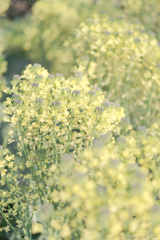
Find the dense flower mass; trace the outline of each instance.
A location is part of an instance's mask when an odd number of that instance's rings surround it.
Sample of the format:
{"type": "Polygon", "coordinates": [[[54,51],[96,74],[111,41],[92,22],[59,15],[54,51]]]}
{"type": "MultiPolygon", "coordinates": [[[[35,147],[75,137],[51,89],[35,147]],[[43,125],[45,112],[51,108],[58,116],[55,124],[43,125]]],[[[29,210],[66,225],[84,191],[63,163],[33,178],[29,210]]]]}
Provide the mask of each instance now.
{"type": "MultiPolygon", "coordinates": [[[[17,204],[20,197],[21,187],[28,188],[29,194],[24,195],[30,205],[34,203],[33,208],[33,214],[36,204],[34,201],[40,200],[42,204],[49,200],[49,194],[52,190],[46,188],[47,180],[51,174],[48,170],[53,163],[58,169],[61,165],[68,165],[71,159],[77,159],[84,148],[92,144],[93,139],[114,129],[124,116],[124,109],[115,105],[104,108],[101,106],[105,99],[103,93],[98,89],[94,95],[88,93],[93,91],[88,86],[88,82],[86,77],[65,79],[62,74],[57,74],[53,78],[41,65],[35,64],[27,67],[22,76],[14,75],[11,83],[13,88],[6,88],[5,92],[13,96],[6,98],[4,114],[5,113],[4,121],[11,123],[11,129],[9,133],[10,137],[9,142],[14,142],[17,134],[19,141],[17,145],[19,155],[24,155],[26,160],[18,166],[16,165],[13,169],[15,159],[14,155],[11,155],[7,149],[2,151],[1,160],[1,185],[8,187],[5,191],[5,196],[9,198],[8,202],[4,202],[4,197],[1,201],[2,207],[1,214],[5,216],[7,220],[9,213],[4,214],[5,208],[9,204],[17,204]],[[30,169],[30,174],[20,174],[21,171],[25,171],[26,168],[30,169]],[[68,154],[72,154],[72,157],[66,158],[64,154],[68,154]],[[14,193],[18,192],[14,198],[14,193]],[[29,184],[33,184],[34,188],[29,184]]],[[[29,228],[32,216],[26,211],[26,205],[24,204],[25,209],[20,210],[17,206],[10,214],[17,214],[21,210],[22,218],[17,221],[19,227],[23,226],[23,217],[27,216],[26,228],[29,228]]],[[[5,190],[1,190],[2,197],[5,190]]],[[[26,200],[21,198],[22,202],[26,200]]]]}
{"type": "MultiPolygon", "coordinates": [[[[130,130],[124,135],[113,137],[111,133],[102,134],[92,142],[92,146],[84,150],[79,157],[75,157],[71,154],[64,154],[58,164],[52,161],[48,162],[39,156],[35,156],[29,161],[15,165],[15,156],[6,149],[0,148],[1,176],[0,184],[6,188],[0,191],[1,201],[1,213],[8,219],[14,215],[16,218],[16,234],[19,234],[19,228],[27,236],[26,228],[29,236],[32,224],[32,233],[40,233],[49,239],[89,239],[93,240],[104,239],[125,239],[134,235],[146,235],[153,239],[159,239],[159,226],[160,222],[159,213],[160,209],[159,204],[160,196],[159,159],[160,153],[159,146],[160,142],[158,134],[160,128],[158,124],[154,124],[150,129],[145,129],[141,126],[138,131],[130,130]],[[13,204],[14,208],[9,211],[5,211],[7,204],[13,204]],[[29,174],[24,173],[26,163],[28,164],[29,174]],[[25,207],[32,206],[31,212],[25,207]],[[32,223],[32,217],[36,220],[32,223]]],[[[122,125],[127,123],[123,119],[122,125]]],[[[7,226],[3,228],[7,231],[7,226]]]]}
{"type": "MultiPolygon", "coordinates": [[[[126,115],[131,117],[132,124],[146,124],[148,125],[158,119],[159,115],[159,99],[158,101],[160,80],[159,76],[160,74],[160,70],[158,66],[160,59],[160,49],[157,40],[152,36],[147,34],[142,26],[136,23],[129,23],[122,19],[117,18],[114,21],[107,16],[101,17],[96,16],[81,23],[74,36],[68,41],[66,41],[65,45],[70,47],[74,57],[79,59],[77,61],[78,67],[78,71],[82,71],[85,76],[89,79],[91,83],[97,85],[107,92],[107,97],[109,101],[119,102],[125,109],[126,115]],[[89,58],[83,58],[86,54],[89,58]]],[[[74,70],[77,71],[77,66],[74,70]]]]}
{"type": "MultiPolygon", "coordinates": [[[[64,79],[63,74],[56,74],[54,78],[51,77],[45,69],[40,66],[29,65],[22,76],[14,76],[12,82],[12,89],[6,89],[7,92],[12,94],[12,98],[7,98],[5,104],[6,108],[3,112],[7,114],[3,120],[11,122],[13,127],[10,132],[12,139],[17,131],[20,140],[23,141],[25,146],[30,153],[34,154],[34,151],[44,151],[55,155],[55,160],[60,154],[72,152],[77,155],[82,149],[90,144],[99,134],[111,131],[114,127],[124,116],[123,109],[115,105],[111,107],[108,105],[105,109],[101,106],[105,99],[101,91],[96,91],[89,90],[88,83],[85,77],[80,78],[64,79]]],[[[23,148],[21,144],[19,146],[21,153],[23,148]]]]}
{"type": "Polygon", "coordinates": [[[9,240],[112,240],[142,239],[160,240],[160,125],[159,121],[160,113],[160,45],[159,40],[160,12],[158,0],[140,0],[136,2],[132,0],[42,0],[20,1],[0,0],[0,179],[0,239],[9,240]],[[12,7],[7,11],[10,3],[15,7],[14,19],[10,20],[10,12],[12,7]],[[16,18],[16,8],[20,9],[16,18]],[[7,60],[9,66],[6,72],[7,60]],[[33,60],[39,62],[33,64],[33,60]],[[43,66],[49,69],[49,73],[43,66]]]}
{"type": "Polygon", "coordinates": [[[148,168],[143,161],[143,157],[148,160],[149,165],[156,161],[157,156],[159,155],[158,144],[148,156],[147,146],[152,148],[153,141],[157,140],[149,132],[145,143],[146,135],[140,134],[136,136],[134,131],[125,138],[126,142],[116,142],[113,138],[108,142],[108,135],[99,138],[93,146],[85,150],[79,159],[75,162],[73,158],[69,155],[65,155],[59,169],[53,164],[50,169],[54,174],[48,181],[49,186],[54,189],[50,196],[52,204],[44,205],[36,217],[42,222],[47,222],[49,227],[45,230],[42,226],[35,223],[32,228],[34,232],[43,232],[45,236],[47,235],[49,239],[90,239],[94,240],[103,239],[117,239],[117,240],[129,238],[132,236],[148,236],[152,239],[158,239],[160,219],[158,215],[160,209],[158,205],[159,176],[159,169],[154,168],[154,176],[151,181],[147,172],[148,168]],[[46,210],[50,208],[50,213],[46,210]],[[137,160],[141,160],[141,164],[137,160]],[[100,146],[99,142],[103,143],[100,146]]]}

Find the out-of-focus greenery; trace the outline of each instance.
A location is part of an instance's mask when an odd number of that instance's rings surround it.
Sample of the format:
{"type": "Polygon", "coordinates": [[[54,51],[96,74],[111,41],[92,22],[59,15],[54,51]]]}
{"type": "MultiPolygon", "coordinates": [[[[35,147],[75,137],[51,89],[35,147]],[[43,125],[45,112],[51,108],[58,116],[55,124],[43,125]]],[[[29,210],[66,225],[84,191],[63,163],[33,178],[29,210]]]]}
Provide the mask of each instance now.
{"type": "MultiPolygon", "coordinates": [[[[147,31],[152,31],[156,33],[156,35],[160,41],[160,1],[158,0],[140,0],[135,2],[134,0],[119,0],[121,1],[117,1],[117,7],[121,9],[123,12],[124,16],[125,16],[129,19],[136,20],[140,21],[144,26],[147,31]]],[[[114,2],[112,0],[110,1],[114,2]]]]}
{"type": "Polygon", "coordinates": [[[5,83],[3,76],[4,72],[5,73],[7,69],[7,61],[6,61],[3,53],[6,47],[6,40],[4,34],[5,36],[4,32],[5,33],[2,25],[1,24],[0,22],[0,100],[2,96],[2,91],[3,91],[5,83]]]}
{"type": "Polygon", "coordinates": [[[141,25],[134,23],[131,24],[121,18],[113,19],[107,16],[101,17],[96,16],[81,23],[75,34],[75,36],[65,43],[66,47],[70,47],[74,57],[75,61],[77,60],[78,69],[76,66],[75,71],[83,71],[91,83],[102,88],[107,94],[110,101],[117,101],[124,107],[127,115],[130,116],[133,125],[144,124],[148,125],[159,118],[159,103],[160,69],[160,48],[157,39],[151,35],[147,34],[141,25]]]}
{"type": "Polygon", "coordinates": [[[6,11],[8,8],[11,2],[11,0],[7,0],[3,1],[5,0],[0,0],[0,16],[1,16],[5,15],[6,11]]]}
{"type": "Polygon", "coordinates": [[[24,56],[34,62],[38,62],[49,68],[50,71],[62,72],[66,77],[71,71],[73,61],[72,56],[69,51],[63,48],[63,44],[70,34],[74,34],[78,23],[93,15],[93,13],[97,13],[104,14],[105,12],[111,17],[123,16],[127,21],[131,22],[134,20],[140,20],[144,27],[148,31],[154,31],[158,37],[159,35],[159,6],[160,4],[158,0],[151,1],[145,0],[139,0],[137,4],[132,0],[124,0],[120,1],[108,0],[101,0],[97,1],[91,0],[86,1],[82,0],[70,1],[72,0],[54,0],[56,1],[48,0],[39,0],[33,5],[31,13],[22,18],[16,19],[13,21],[7,21],[5,28],[6,30],[6,36],[9,52],[14,55],[14,51],[18,51],[19,56],[24,56]]]}
{"type": "Polygon", "coordinates": [[[7,135],[5,129],[2,125],[3,112],[2,114],[3,107],[2,102],[4,98],[4,94],[3,91],[6,86],[7,83],[6,80],[3,75],[6,72],[7,68],[7,62],[5,58],[4,52],[6,48],[7,44],[5,37],[5,31],[3,27],[4,20],[3,22],[2,17],[6,10],[9,5],[10,1],[5,1],[5,2],[2,0],[0,2],[0,142],[5,142],[7,139],[7,135]],[[2,129],[4,130],[2,133],[2,129]]]}
{"type": "Polygon", "coordinates": [[[13,22],[8,22],[6,28],[6,35],[8,46],[11,50],[13,48],[21,49],[25,52],[27,57],[28,57],[33,61],[39,62],[44,65],[48,67],[50,71],[62,72],[66,76],[71,70],[71,55],[62,47],[63,43],[69,35],[74,33],[76,28],[77,24],[82,21],[87,17],[91,16],[94,12],[98,12],[108,6],[103,0],[98,1],[88,0],[89,1],[79,0],[74,1],[68,0],[54,0],[56,1],[48,0],[38,0],[33,6],[31,15],[30,13],[22,19],[18,19],[13,22]]]}
{"type": "MultiPolygon", "coordinates": [[[[39,223],[33,223],[32,232],[41,232],[47,235],[48,239],[90,239],[94,240],[103,239],[117,239],[115,240],[125,239],[133,235],[154,237],[159,234],[154,230],[158,230],[159,219],[158,215],[153,211],[157,204],[154,200],[154,193],[155,189],[154,184],[145,181],[145,173],[139,168],[137,164],[126,164],[115,158],[121,156],[114,151],[112,144],[101,150],[96,148],[85,151],[78,163],[71,162],[68,166],[67,159],[63,159],[60,171],[52,166],[54,173],[50,180],[50,184],[55,188],[51,195],[51,199],[54,205],[44,205],[41,212],[39,213],[38,218],[42,224],[47,222],[48,228],[45,230],[39,223]],[[73,169],[71,174],[70,168],[73,169]]],[[[155,183],[157,187],[158,182],[155,183]]]]}
{"type": "Polygon", "coordinates": [[[6,81],[1,77],[0,86],[0,99],[1,99],[3,94],[3,90],[4,90],[6,85],[6,81]]]}

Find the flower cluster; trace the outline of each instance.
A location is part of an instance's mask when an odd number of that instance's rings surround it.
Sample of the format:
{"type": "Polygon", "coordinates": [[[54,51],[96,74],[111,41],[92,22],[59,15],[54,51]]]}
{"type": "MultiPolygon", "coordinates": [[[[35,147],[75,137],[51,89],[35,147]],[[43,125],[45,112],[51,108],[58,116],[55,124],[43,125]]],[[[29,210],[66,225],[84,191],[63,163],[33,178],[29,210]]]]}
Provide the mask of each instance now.
{"type": "Polygon", "coordinates": [[[116,18],[113,22],[107,15],[103,17],[96,16],[81,23],[74,36],[70,38],[70,40],[65,43],[66,47],[70,47],[74,57],[77,61],[78,67],[75,67],[75,71],[81,71],[89,79],[91,83],[102,88],[107,94],[108,101],[118,101],[125,109],[126,115],[131,118],[131,122],[135,125],[142,124],[146,124],[148,125],[158,119],[159,115],[159,101],[160,69],[158,66],[160,59],[160,50],[156,38],[150,35],[145,32],[143,26],[136,23],[129,23],[123,19],[116,18]],[[88,57],[83,58],[86,54],[88,57]]]}
{"type": "Polygon", "coordinates": [[[100,134],[112,130],[124,115],[122,107],[115,106],[110,106],[102,107],[104,100],[104,96],[100,90],[90,91],[85,77],[80,79],[78,78],[64,79],[63,75],[57,73],[53,79],[45,69],[40,66],[34,65],[33,66],[29,65],[22,76],[14,75],[12,82],[12,89],[7,88],[5,92],[11,93],[12,97],[6,99],[8,100],[4,103],[5,107],[4,113],[5,113],[4,121],[8,121],[12,123],[12,128],[10,132],[11,136],[10,143],[16,132],[18,134],[19,140],[23,142],[24,146],[22,144],[18,144],[19,148],[19,153],[22,153],[23,148],[26,148],[26,151],[32,153],[40,151],[49,152],[50,155],[54,154],[55,161],[57,161],[58,156],[65,153],[73,152],[73,154],[78,154],[83,148],[87,146],[100,134]]]}
{"type": "MultiPolygon", "coordinates": [[[[58,165],[54,162],[50,162],[46,179],[44,174],[47,167],[46,161],[38,165],[42,159],[37,160],[33,158],[27,174],[25,172],[25,162],[15,166],[15,157],[6,149],[0,148],[1,176],[1,185],[6,187],[0,191],[1,215],[9,219],[15,217],[17,226],[15,229],[18,237],[21,231],[26,236],[30,237],[32,225],[32,234],[40,233],[48,239],[90,239],[94,240],[103,239],[125,239],[134,235],[146,235],[153,239],[159,236],[159,210],[160,191],[159,188],[160,181],[159,174],[159,158],[160,154],[158,133],[159,125],[155,124],[148,130],[143,126],[138,126],[139,131],[132,130],[127,133],[127,135],[118,137],[112,137],[111,133],[101,134],[98,138],[93,141],[91,146],[83,151],[80,156],[74,157],[70,154],[64,154],[61,159],[58,165]],[[6,212],[6,207],[12,204],[15,206],[6,212]]],[[[9,226],[3,227],[7,231],[9,226]]]]}
{"type": "MultiPolygon", "coordinates": [[[[37,192],[42,196],[41,185],[42,184],[44,190],[44,183],[39,182],[38,188],[35,179],[40,180],[37,178],[33,178],[36,176],[36,172],[35,175],[32,168],[30,172],[26,173],[22,163],[18,165],[15,160],[15,155],[10,153],[9,149],[3,149],[0,145],[0,170],[1,168],[0,177],[0,216],[4,221],[3,225],[0,225],[0,232],[4,229],[6,233],[11,230],[16,234],[14,239],[23,239],[22,236],[27,236],[27,239],[31,239],[31,230],[33,214],[39,209],[37,200],[39,200],[39,196],[37,192]]],[[[47,202],[47,191],[42,193],[46,194],[45,199],[47,202]]]]}
{"type": "Polygon", "coordinates": [[[54,163],[50,169],[52,175],[48,181],[49,186],[54,189],[50,196],[50,204],[46,204],[42,206],[41,211],[37,213],[37,218],[41,224],[37,223],[33,223],[32,230],[35,233],[41,232],[50,239],[89,239],[93,240],[104,239],[125,239],[132,236],[148,236],[152,239],[159,237],[159,227],[160,221],[158,215],[160,210],[158,198],[158,192],[160,180],[158,176],[160,170],[155,168],[154,179],[150,180],[146,167],[146,158],[151,167],[153,162],[156,162],[156,154],[159,155],[158,143],[150,153],[149,151],[157,139],[148,135],[145,143],[146,136],[141,133],[137,136],[133,133],[125,137],[125,141],[112,139],[106,145],[106,139],[108,139],[108,135],[100,137],[90,148],[86,149],[76,161],[69,155],[64,155],[59,170],[54,163]],[[44,227],[47,222],[47,229],[44,227]],[[144,143],[140,146],[140,142],[144,143]]]}
{"type": "MultiPolygon", "coordinates": [[[[65,79],[62,74],[50,75],[47,71],[38,64],[28,66],[22,75],[14,75],[11,82],[12,88],[6,88],[5,92],[11,94],[4,103],[5,108],[4,111],[5,114],[4,121],[11,123],[11,129],[9,132],[10,137],[9,141],[10,143],[18,140],[17,147],[19,155],[23,155],[26,160],[15,166],[15,157],[6,149],[1,151],[1,186],[5,186],[5,190],[1,190],[1,215],[8,219],[10,215],[12,216],[16,215],[17,221],[16,221],[18,229],[23,229],[31,234],[29,230],[38,200],[42,204],[49,201],[49,195],[52,189],[48,184],[48,178],[52,175],[48,168],[54,169],[52,163],[59,169],[63,165],[68,165],[73,158],[78,159],[82,150],[91,144],[94,138],[98,136],[114,129],[124,116],[124,109],[115,105],[107,105],[103,107],[104,96],[100,89],[95,89],[93,94],[89,87],[85,77],[65,79]],[[5,213],[5,208],[11,203],[16,206],[5,213]],[[32,205],[32,212],[25,207],[32,205]],[[72,154],[72,157],[67,158],[64,154],[68,154],[72,154]],[[19,200],[24,208],[19,209],[19,200]],[[21,211],[22,217],[18,217],[21,211]],[[22,190],[25,191],[21,197],[22,190]],[[26,223],[23,222],[26,217],[26,223]],[[26,175],[25,171],[29,172],[26,175]]],[[[28,236],[26,232],[23,230],[23,234],[28,236]]]]}

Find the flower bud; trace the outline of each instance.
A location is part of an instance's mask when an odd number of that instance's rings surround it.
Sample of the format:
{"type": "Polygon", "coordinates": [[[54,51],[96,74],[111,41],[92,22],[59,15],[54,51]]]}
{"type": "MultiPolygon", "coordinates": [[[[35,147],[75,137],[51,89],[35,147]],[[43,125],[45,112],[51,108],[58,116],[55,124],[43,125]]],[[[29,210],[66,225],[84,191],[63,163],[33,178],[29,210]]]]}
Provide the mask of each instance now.
{"type": "Polygon", "coordinates": [[[36,101],[35,99],[36,103],[43,103],[43,99],[36,99],[36,101]]]}
{"type": "Polygon", "coordinates": [[[11,79],[16,80],[20,80],[21,78],[21,76],[19,75],[13,75],[13,78],[11,79]]]}
{"type": "Polygon", "coordinates": [[[72,93],[72,94],[77,96],[78,95],[81,93],[79,90],[74,90],[72,93]]]}
{"type": "Polygon", "coordinates": [[[77,73],[76,71],[75,77],[82,78],[83,73],[79,71],[77,73]]]}
{"type": "Polygon", "coordinates": [[[52,105],[56,106],[60,106],[61,105],[60,101],[56,100],[52,102],[52,105]]]}
{"type": "Polygon", "coordinates": [[[100,113],[101,113],[105,110],[103,109],[105,108],[98,106],[95,108],[97,112],[98,111],[100,113]]]}
{"type": "Polygon", "coordinates": [[[37,68],[41,68],[41,64],[36,63],[34,64],[32,65],[37,68]]]}
{"type": "Polygon", "coordinates": [[[59,77],[63,77],[63,74],[60,73],[56,73],[56,76],[59,77]]]}

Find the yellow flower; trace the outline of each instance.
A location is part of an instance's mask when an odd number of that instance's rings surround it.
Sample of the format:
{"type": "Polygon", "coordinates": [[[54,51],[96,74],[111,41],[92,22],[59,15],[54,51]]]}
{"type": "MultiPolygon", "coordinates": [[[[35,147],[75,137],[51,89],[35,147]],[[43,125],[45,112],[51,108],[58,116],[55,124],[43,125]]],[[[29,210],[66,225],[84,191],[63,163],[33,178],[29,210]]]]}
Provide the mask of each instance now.
{"type": "Polygon", "coordinates": [[[42,233],[44,230],[43,225],[39,223],[33,222],[32,225],[32,232],[33,234],[42,233]]]}
{"type": "Polygon", "coordinates": [[[61,237],[65,239],[67,238],[71,235],[71,231],[68,225],[64,225],[62,226],[61,237]]]}

